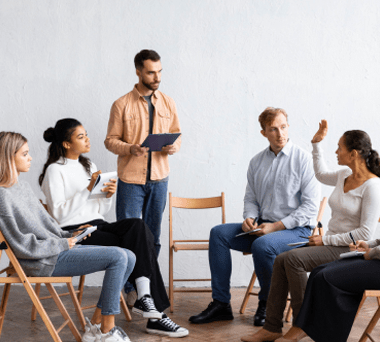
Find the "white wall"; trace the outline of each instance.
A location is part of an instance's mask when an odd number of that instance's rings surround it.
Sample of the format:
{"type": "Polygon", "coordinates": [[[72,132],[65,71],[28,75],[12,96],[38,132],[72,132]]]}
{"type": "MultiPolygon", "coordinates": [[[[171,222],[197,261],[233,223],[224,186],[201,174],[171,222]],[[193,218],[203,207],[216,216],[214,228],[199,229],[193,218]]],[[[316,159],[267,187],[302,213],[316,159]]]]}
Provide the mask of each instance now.
{"type": "MultiPolygon", "coordinates": [[[[92,140],[92,150],[89,156],[104,171],[115,170],[116,158],[103,146],[110,107],[113,101],[131,90],[137,80],[133,63],[134,55],[143,48],[155,49],[160,53],[164,70],[160,89],[176,100],[184,137],[181,152],[172,157],[169,190],[181,197],[213,196],[224,190],[226,197],[228,222],[242,222],[243,199],[246,182],[246,170],[251,157],[267,146],[267,141],[260,135],[257,117],[267,106],[284,107],[289,114],[290,135],[294,142],[310,150],[310,140],[317,128],[319,119],[326,118],[331,126],[325,143],[327,160],[332,169],[337,167],[334,153],[338,139],[346,129],[363,129],[371,135],[375,149],[380,149],[379,125],[380,55],[380,2],[376,0],[344,1],[221,0],[136,1],[108,0],[23,1],[19,0],[0,0],[0,102],[1,130],[16,130],[27,136],[34,159],[31,171],[22,177],[30,182],[40,197],[37,179],[46,157],[47,145],[42,139],[43,131],[62,117],[74,117],[82,121],[92,140]]],[[[218,222],[219,216],[215,214],[191,218],[182,213],[175,218],[181,227],[179,236],[207,237],[209,229],[218,222]]],[[[246,285],[252,272],[252,259],[233,252],[233,286],[246,285]]],[[[207,254],[201,251],[194,259],[188,254],[176,264],[183,274],[208,273],[207,254]]],[[[165,212],[163,223],[162,252],[159,259],[164,279],[168,280],[168,213],[165,212]]],[[[331,190],[324,186],[323,193],[327,196],[331,190]]],[[[328,211],[323,220],[326,226],[329,215],[328,211]]],[[[113,211],[107,218],[112,221],[115,217],[113,211]]],[[[101,277],[97,276],[94,283],[100,283],[101,277]]]]}

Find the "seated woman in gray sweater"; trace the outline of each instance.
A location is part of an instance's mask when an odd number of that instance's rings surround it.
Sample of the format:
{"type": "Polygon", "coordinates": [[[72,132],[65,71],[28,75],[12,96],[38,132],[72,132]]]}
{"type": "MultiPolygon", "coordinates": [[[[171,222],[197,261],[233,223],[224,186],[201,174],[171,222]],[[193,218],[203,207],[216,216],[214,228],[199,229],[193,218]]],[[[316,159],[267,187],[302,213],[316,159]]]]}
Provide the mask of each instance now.
{"type": "Polygon", "coordinates": [[[19,180],[20,172],[28,172],[31,165],[31,159],[27,139],[20,134],[11,132],[0,132],[0,228],[21,265],[28,276],[78,276],[105,270],[105,274],[101,294],[93,318],[100,326],[93,326],[93,332],[87,329],[81,340],[85,342],[91,342],[95,340],[105,342],[114,342],[131,341],[120,327],[115,326],[115,315],[120,313],[120,292],[125,282],[133,270],[135,262],[135,256],[130,250],[116,247],[82,246],[76,244],[77,240],[73,234],[62,230],[56,222],[46,211],[33,193],[28,183],[19,180]]]}
{"type": "MultiPolygon", "coordinates": [[[[372,148],[370,137],[365,132],[358,130],[346,131],[340,139],[336,152],[339,166],[348,166],[337,171],[329,171],[324,161],[321,143],[327,133],[327,122],[322,120],[319,129],[312,139],[313,147],[313,162],[316,178],[324,184],[335,187],[328,201],[331,211],[331,218],[328,224],[328,230],[324,236],[313,236],[308,239],[308,246],[295,249],[278,255],[275,260],[267,306],[267,315],[264,327],[255,334],[241,337],[241,341],[252,342],[272,341],[282,337],[283,315],[289,291],[291,296],[291,306],[293,310],[293,318],[296,322],[302,305],[308,279],[307,272],[311,272],[317,266],[340,259],[340,254],[350,250],[351,236],[356,240],[370,240],[376,228],[380,213],[380,174],[379,155],[372,148]]],[[[300,335],[291,340],[298,341],[304,336],[300,335]]]]}

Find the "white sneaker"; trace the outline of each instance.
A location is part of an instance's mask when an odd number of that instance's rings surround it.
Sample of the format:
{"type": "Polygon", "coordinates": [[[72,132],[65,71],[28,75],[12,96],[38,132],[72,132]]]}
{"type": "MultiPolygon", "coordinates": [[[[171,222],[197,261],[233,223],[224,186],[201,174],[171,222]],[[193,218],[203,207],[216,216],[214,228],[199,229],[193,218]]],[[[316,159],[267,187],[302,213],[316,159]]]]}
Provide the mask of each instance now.
{"type": "Polygon", "coordinates": [[[82,342],[94,342],[96,338],[96,333],[97,335],[98,327],[100,329],[101,324],[91,324],[90,320],[89,320],[86,316],[85,321],[86,319],[85,332],[82,337],[82,342]]]}
{"type": "Polygon", "coordinates": [[[105,334],[103,334],[99,328],[96,335],[96,342],[131,342],[131,341],[127,335],[120,327],[116,326],[115,327],[105,334]]]}

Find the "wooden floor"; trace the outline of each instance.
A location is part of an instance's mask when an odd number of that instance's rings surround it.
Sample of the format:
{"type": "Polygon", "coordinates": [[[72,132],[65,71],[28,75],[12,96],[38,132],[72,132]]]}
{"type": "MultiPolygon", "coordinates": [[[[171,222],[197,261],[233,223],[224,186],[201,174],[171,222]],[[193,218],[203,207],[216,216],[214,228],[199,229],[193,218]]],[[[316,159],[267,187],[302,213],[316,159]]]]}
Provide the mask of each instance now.
{"type": "MultiPolygon", "coordinates": [[[[252,333],[258,329],[252,325],[254,312],[257,305],[257,297],[251,297],[247,310],[243,315],[239,313],[240,304],[245,290],[244,288],[234,288],[232,292],[232,303],[235,319],[228,322],[216,322],[204,325],[196,325],[188,323],[188,318],[192,315],[197,314],[206,308],[211,299],[210,293],[179,293],[175,295],[175,309],[173,314],[167,313],[175,322],[187,328],[190,332],[189,336],[178,340],[186,342],[216,341],[220,342],[227,341],[240,341],[240,337],[248,333],[252,333]]],[[[12,286],[11,293],[2,334],[0,341],[21,341],[25,342],[34,341],[53,341],[39,317],[34,323],[30,319],[31,302],[27,297],[23,288],[18,286],[12,286]]],[[[117,316],[116,324],[122,327],[127,333],[133,342],[142,341],[175,341],[179,339],[149,335],[145,333],[146,320],[132,312],[132,322],[126,322],[122,314],[117,316]]],[[[358,341],[364,329],[375,310],[376,302],[373,298],[368,298],[359,318],[355,323],[350,335],[348,342],[358,341]]],[[[84,306],[97,301],[101,289],[90,287],[85,290],[84,306]]],[[[53,302],[45,301],[45,305],[53,323],[60,324],[60,314],[53,302]]],[[[79,323],[69,298],[65,296],[63,300],[79,329],[79,323]]],[[[70,331],[66,326],[61,333],[62,341],[75,341],[70,331]]],[[[380,342],[380,325],[374,331],[373,336],[380,342]]],[[[93,310],[88,310],[84,316],[91,316],[93,310]]],[[[289,328],[290,324],[285,324],[284,332],[289,328]]],[[[304,342],[313,341],[309,338],[304,338],[304,342]]]]}

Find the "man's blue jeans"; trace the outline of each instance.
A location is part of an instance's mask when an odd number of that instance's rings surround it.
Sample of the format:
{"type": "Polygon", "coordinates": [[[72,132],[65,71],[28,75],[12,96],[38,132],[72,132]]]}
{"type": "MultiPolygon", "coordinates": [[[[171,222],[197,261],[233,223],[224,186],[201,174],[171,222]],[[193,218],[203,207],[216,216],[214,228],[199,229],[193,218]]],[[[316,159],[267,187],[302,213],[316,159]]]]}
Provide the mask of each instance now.
{"type": "Polygon", "coordinates": [[[83,245],[77,245],[71,249],[61,252],[58,257],[52,276],[56,277],[63,276],[80,276],[105,270],[102,289],[97,305],[101,310],[101,315],[115,315],[120,313],[120,292],[133,270],[136,259],[134,253],[129,250],[120,247],[83,245]]]}
{"type": "Polygon", "coordinates": [[[231,298],[230,287],[230,280],[232,268],[231,255],[230,249],[245,252],[251,252],[253,257],[254,266],[260,285],[259,300],[267,300],[269,292],[274,261],[277,255],[285,251],[295,248],[287,245],[288,243],[304,241],[307,241],[300,236],[309,236],[311,232],[311,227],[297,227],[293,229],[287,229],[268,234],[260,237],[249,235],[234,237],[238,234],[242,232],[242,223],[233,223],[215,226],[210,232],[209,253],[209,260],[212,279],[212,298],[228,304],[231,298]]]}
{"type": "Polygon", "coordinates": [[[116,204],[116,212],[117,220],[120,220],[128,218],[142,218],[153,234],[156,251],[158,257],[161,247],[160,240],[162,216],[166,205],[167,195],[168,181],[158,182],[148,182],[144,185],[125,183],[119,179],[118,184],[116,204]]]}

